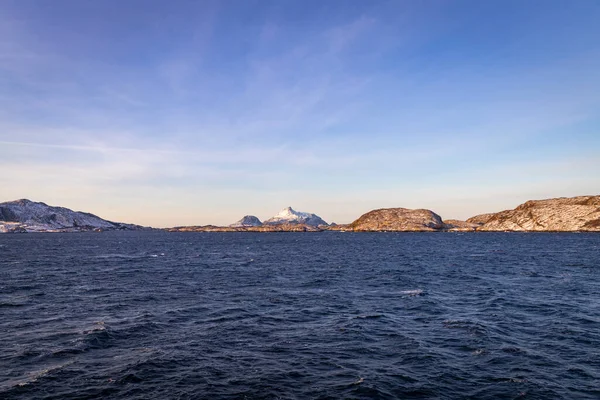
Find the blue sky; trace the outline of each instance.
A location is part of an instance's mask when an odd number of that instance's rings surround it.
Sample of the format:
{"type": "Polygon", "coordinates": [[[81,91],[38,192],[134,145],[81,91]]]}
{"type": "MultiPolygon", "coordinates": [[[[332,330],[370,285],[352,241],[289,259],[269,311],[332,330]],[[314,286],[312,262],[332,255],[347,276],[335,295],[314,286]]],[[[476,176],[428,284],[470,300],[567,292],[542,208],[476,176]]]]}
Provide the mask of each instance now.
{"type": "Polygon", "coordinates": [[[266,219],[285,206],[316,213],[329,222],[345,223],[376,207],[430,208],[448,219],[511,208],[528,199],[600,193],[600,1],[586,1],[265,1],[56,1],[2,0],[0,8],[0,201],[27,198],[95,213],[105,218],[156,226],[192,224],[228,224],[249,213],[266,219]]]}

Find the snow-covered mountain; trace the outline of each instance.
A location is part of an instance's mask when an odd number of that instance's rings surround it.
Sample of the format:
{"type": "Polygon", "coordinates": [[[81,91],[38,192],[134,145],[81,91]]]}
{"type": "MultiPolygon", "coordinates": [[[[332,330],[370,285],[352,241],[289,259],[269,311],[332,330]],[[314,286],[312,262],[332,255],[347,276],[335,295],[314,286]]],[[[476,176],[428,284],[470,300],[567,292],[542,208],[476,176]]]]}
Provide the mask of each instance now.
{"type": "Polygon", "coordinates": [[[277,214],[263,223],[266,225],[293,224],[303,224],[313,226],[324,225],[328,224],[321,218],[315,214],[303,212],[295,211],[290,207],[286,207],[277,214]]]}
{"type": "Polygon", "coordinates": [[[235,223],[228,226],[231,227],[245,227],[262,226],[262,222],[256,217],[251,215],[247,215],[235,223]]]}
{"type": "Polygon", "coordinates": [[[78,212],[62,207],[53,207],[41,202],[35,202],[25,199],[0,203],[0,232],[36,232],[69,231],[112,230],[122,229],[129,230],[143,229],[136,225],[111,222],[89,213],[78,212]]]}

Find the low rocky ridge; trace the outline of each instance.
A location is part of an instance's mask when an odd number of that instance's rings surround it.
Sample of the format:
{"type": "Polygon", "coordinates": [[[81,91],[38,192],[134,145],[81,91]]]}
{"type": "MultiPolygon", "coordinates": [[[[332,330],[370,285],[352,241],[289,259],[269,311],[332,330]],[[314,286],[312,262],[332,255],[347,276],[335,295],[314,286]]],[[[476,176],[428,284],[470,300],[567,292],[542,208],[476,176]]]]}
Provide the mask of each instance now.
{"type": "Polygon", "coordinates": [[[250,226],[230,226],[224,227],[211,225],[199,226],[186,226],[167,228],[166,230],[170,232],[319,232],[323,229],[314,226],[302,224],[276,224],[272,225],[250,226]]]}
{"type": "Polygon", "coordinates": [[[247,215],[235,223],[228,226],[231,227],[248,227],[261,226],[263,225],[261,221],[256,217],[251,215],[247,215]]]}
{"type": "Polygon", "coordinates": [[[267,220],[263,223],[256,217],[251,215],[247,215],[235,223],[228,226],[216,226],[212,225],[198,226],[183,226],[165,229],[171,232],[318,232],[323,230],[329,226],[324,220],[315,214],[295,211],[290,207],[286,207],[273,217],[267,220]]]}
{"type": "MultiPolygon", "coordinates": [[[[525,202],[514,209],[492,214],[477,231],[600,231],[600,196],[579,196],[570,198],[558,198],[542,200],[533,200],[525,202]]],[[[478,216],[467,220],[473,222],[482,216],[478,216]]]]}
{"type": "Polygon", "coordinates": [[[53,207],[41,202],[35,202],[25,199],[0,203],[0,233],[15,232],[69,232],[115,230],[133,230],[148,229],[137,225],[120,223],[108,221],[90,213],[78,212],[62,207],[53,207]]]}
{"type": "Polygon", "coordinates": [[[264,221],[264,225],[298,224],[299,224],[317,227],[321,225],[328,225],[322,218],[315,214],[303,212],[295,211],[290,207],[286,207],[277,214],[271,218],[264,221]]]}
{"type": "Polygon", "coordinates": [[[481,223],[475,223],[459,220],[452,219],[443,221],[444,225],[444,230],[451,231],[456,231],[460,232],[467,231],[474,231],[482,225],[481,223]]]}
{"type": "Polygon", "coordinates": [[[379,209],[368,212],[360,217],[348,226],[349,230],[356,231],[436,231],[444,229],[445,226],[440,216],[429,210],[423,209],[388,208],[386,209],[379,209]]]}

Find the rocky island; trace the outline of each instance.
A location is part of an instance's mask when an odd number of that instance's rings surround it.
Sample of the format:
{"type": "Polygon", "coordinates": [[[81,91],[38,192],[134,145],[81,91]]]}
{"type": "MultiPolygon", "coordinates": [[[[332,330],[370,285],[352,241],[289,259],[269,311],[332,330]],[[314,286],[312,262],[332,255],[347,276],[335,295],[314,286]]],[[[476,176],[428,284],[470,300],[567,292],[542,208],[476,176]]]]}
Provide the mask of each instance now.
{"type": "Polygon", "coordinates": [[[315,227],[320,226],[327,226],[328,224],[320,217],[317,214],[296,211],[290,207],[286,207],[277,214],[263,223],[266,225],[297,224],[301,224],[315,227]]]}
{"type": "Polygon", "coordinates": [[[531,200],[524,203],[512,210],[483,214],[472,217],[465,221],[455,220],[448,220],[442,221],[439,215],[429,210],[421,209],[413,210],[402,208],[381,209],[368,212],[349,225],[342,227],[341,230],[358,231],[475,231],[481,232],[488,231],[511,231],[534,232],[546,231],[561,232],[587,231],[592,232],[600,232],[600,196],[581,196],[569,198],[558,198],[542,200],[531,200]]]}
{"type": "Polygon", "coordinates": [[[569,198],[560,198],[541,200],[530,200],[513,209],[491,214],[484,214],[468,219],[467,222],[483,224],[476,229],[480,231],[559,231],[563,232],[580,231],[600,231],[600,196],[580,196],[569,198]]]}
{"type": "Polygon", "coordinates": [[[348,226],[349,230],[360,232],[371,231],[437,231],[443,229],[444,225],[440,216],[430,210],[422,209],[390,208],[379,209],[368,212],[360,217],[348,226]]]}
{"type": "Polygon", "coordinates": [[[187,226],[168,228],[167,230],[171,232],[319,232],[329,225],[323,219],[316,214],[296,211],[290,207],[286,207],[274,216],[262,222],[256,217],[248,214],[238,221],[226,227],[221,227],[212,225],[200,226],[187,226]]]}

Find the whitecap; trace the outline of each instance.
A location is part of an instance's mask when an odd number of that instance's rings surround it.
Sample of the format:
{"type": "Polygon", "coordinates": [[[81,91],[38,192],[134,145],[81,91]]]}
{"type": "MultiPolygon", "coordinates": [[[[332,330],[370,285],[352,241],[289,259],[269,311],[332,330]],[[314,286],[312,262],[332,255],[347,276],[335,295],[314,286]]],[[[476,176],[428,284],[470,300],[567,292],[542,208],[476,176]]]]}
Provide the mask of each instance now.
{"type": "Polygon", "coordinates": [[[414,289],[412,290],[406,290],[399,292],[403,295],[408,296],[418,296],[424,293],[425,292],[421,289],[414,289]]]}
{"type": "Polygon", "coordinates": [[[13,382],[9,382],[8,386],[17,387],[22,387],[30,385],[36,382],[41,378],[56,371],[58,371],[69,365],[73,364],[73,361],[69,361],[69,362],[61,364],[48,366],[48,367],[41,370],[34,371],[28,373],[28,377],[24,380],[13,382]]]}
{"type": "Polygon", "coordinates": [[[359,385],[364,382],[364,378],[360,377],[358,377],[360,378],[351,384],[355,385],[359,385]]]}

